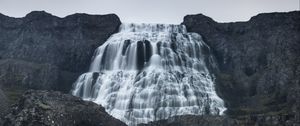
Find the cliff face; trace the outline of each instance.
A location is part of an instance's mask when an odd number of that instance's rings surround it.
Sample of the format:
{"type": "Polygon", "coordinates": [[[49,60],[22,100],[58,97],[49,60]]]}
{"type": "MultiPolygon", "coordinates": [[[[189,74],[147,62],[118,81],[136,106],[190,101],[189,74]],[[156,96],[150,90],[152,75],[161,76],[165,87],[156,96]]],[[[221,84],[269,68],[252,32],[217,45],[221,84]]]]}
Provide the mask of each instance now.
{"type": "Polygon", "coordinates": [[[107,113],[106,113],[104,108],[92,102],[84,101],[77,97],[75,97],[69,94],[63,94],[59,92],[47,91],[39,91],[29,90],[22,96],[17,104],[13,106],[12,112],[5,117],[4,121],[3,126],[48,126],[56,125],[67,126],[127,126],[124,123],[114,118],[107,113]]]}
{"type": "MultiPolygon", "coordinates": [[[[188,32],[195,32],[201,34],[204,40],[211,48],[218,64],[218,70],[212,70],[216,76],[216,85],[218,94],[224,99],[228,110],[225,114],[235,118],[223,117],[211,117],[187,116],[175,117],[157,122],[150,123],[149,125],[195,125],[202,123],[209,125],[254,125],[258,124],[265,125],[290,125],[299,123],[300,119],[300,39],[300,12],[259,14],[247,22],[225,23],[218,23],[202,14],[185,16],[183,24],[187,27],[188,32]]],[[[0,111],[0,115],[7,112],[8,104],[17,99],[19,95],[27,89],[38,89],[55,90],[67,92],[71,89],[72,84],[82,72],[87,71],[94,50],[100,45],[111,35],[116,32],[121,23],[117,15],[96,15],[76,14],[61,18],[53,16],[45,12],[33,12],[22,18],[12,18],[0,14],[0,111]]],[[[13,107],[13,112],[7,116],[5,121],[7,125],[15,123],[39,123],[35,120],[44,122],[48,125],[52,125],[52,121],[67,125],[76,119],[78,125],[106,123],[95,117],[109,118],[101,114],[104,110],[91,103],[82,101],[71,96],[61,94],[57,92],[29,91],[21,99],[18,105],[13,107]],[[61,113],[76,116],[59,121],[56,117],[61,113]],[[51,117],[50,121],[45,120],[47,116],[51,117]],[[24,116],[27,120],[19,119],[24,116]],[[89,116],[92,112],[96,116],[89,116]],[[86,121],[93,118],[93,121],[86,121]]]]}
{"type": "Polygon", "coordinates": [[[260,14],[251,18],[248,22],[225,23],[218,23],[208,17],[201,14],[197,15],[189,15],[185,17],[182,24],[186,25],[188,31],[198,33],[202,35],[206,43],[210,46],[213,51],[219,66],[219,70],[215,71],[217,91],[224,100],[228,108],[227,115],[239,115],[264,113],[283,114],[299,112],[300,88],[299,84],[300,80],[300,13],[298,10],[298,12],[260,14]]]}
{"type": "Polygon", "coordinates": [[[67,92],[71,89],[72,84],[80,74],[87,70],[91,60],[94,50],[100,45],[105,42],[108,37],[117,31],[119,26],[121,23],[118,17],[114,14],[104,15],[98,15],[76,14],[61,18],[52,15],[42,11],[36,11],[30,13],[23,18],[12,18],[0,14],[0,85],[9,91],[16,87],[38,89],[57,90],[67,92]]]}
{"type": "Polygon", "coordinates": [[[224,23],[217,23],[212,19],[201,14],[195,15],[189,15],[185,17],[183,23],[187,28],[188,32],[195,32],[201,34],[203,39],[210,47],[218,63],[218,69],[210,69],[216,76],[216,85],[219,96],[223,98],[228,109],[225,116],[193,116],[189,115],[181,116],[177,116],[164,120],[157,121],[146,124],[140,124],[147,126],[178,126],[182,125],[193,126],[203,125],[216,126],[252,126],[256,125],[271,126],[280,126],[284,125],[288,126],[299,125],[300,121],[300,66],[300,11],[295,12],[259,14],[246,22],[224,23]]]}
{"type": "MultiPolygon", "coordinates": [[[[7,111],[9,107],[8,104],[7,97],[6,96],[0,88],[0,117],[4,116],[8,111],[7,111]]],[[[0,125],[1,123],[1,118],[0,120],[0,125]]]]}

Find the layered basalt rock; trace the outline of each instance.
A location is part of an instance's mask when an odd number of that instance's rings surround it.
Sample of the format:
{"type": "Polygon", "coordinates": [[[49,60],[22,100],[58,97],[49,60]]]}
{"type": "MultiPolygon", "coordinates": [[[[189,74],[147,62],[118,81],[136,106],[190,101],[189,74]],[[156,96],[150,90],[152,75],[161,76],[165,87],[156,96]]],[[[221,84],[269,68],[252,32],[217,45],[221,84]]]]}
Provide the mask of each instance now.
{"type": "Polygon", "coordinates": [[[227,114],[232,115],[265,114],[292,114],[296,116],[299,111],[300,95],[299,77],[300,73],[300,13],[299,11],[284,13],[274,13],[260,14],[253,17],[247,22],[221,23],[216,22],[212,19],[201,14],[195,15],[189,15],[184,18],[184,24],[189,32],[195,32],[201,34],[205,41],[213,50],[219,66],[219,71],[214,71],[216,76],[217,88],[218,94],[224,99],[228,109],[227,114]]]}
{"type": "Polygon", "coordinates": [[[0,82],[1,85],[21,85],[29,88],[48,89],[60,90],[65,92],[69,91],[74,80],[79,74],[88,69],[94,50],[106,40],[109,36],[117,31],[120,24],[119,18],[115,14],[103,15],[98,15],[76,14],[61,18],[52,15],[43,11],[34,11],[22,18],[14,18],[0,15],[0,58],[1,62],[6,62],[7,59],[11,59],[9,65],[1,65],[0,68],[2,71],[0,75],[1,80],[6,80],[0,82]],[[18,79],[28,80],[15,83],[4,78],[1,76],[10,76],[13,78],[19,74],[14,71],[23,71],[22,67],[30,67],[29,63],[33,67],[48,64],[57,69],[58,70],[50,70],[46,67],[41,68],[33,74],[29,74],[28,76],[34,76],[34,74],[53,74],[53,77],[49,78],[32,78],[24,76],[18,79]],[[31,84],[30,82],[41,79],[45,80],[43,82],[31,84]],[[16,66],[13,72],[10,70],[10,64],[16,66]],[[53,71],[55,73],[48,73],[53,71]]]}
{"type": "Polygon", "coordinates": [[[105,42],[108,37],[117,31],[121,23],[119,19],[115,14],[101,15],[74,14],[63,18],[57,17],[43,11],[34,11],[21,18],[13,18],[0,14],[0,87],[2,87],[5,94],[7,94],[8,99],[16,99],[12,97],[16,94],[22,94],[27,89],[35,89],[56,90],[65,92],[69,92],[77,77],[82,73],[88,69],[94,50],[103,43],[105,42]]]}

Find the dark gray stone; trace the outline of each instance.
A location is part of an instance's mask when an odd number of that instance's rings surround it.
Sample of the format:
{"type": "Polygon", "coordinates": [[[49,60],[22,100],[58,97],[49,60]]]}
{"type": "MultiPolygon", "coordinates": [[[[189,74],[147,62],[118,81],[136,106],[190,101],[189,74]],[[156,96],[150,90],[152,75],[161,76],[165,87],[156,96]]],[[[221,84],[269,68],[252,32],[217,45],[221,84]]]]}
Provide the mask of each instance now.
{"type": "Polygon", "coordinates": [[[217,93],[224,99],[228,109],[227,114],[232,115],[241,115],[265,113],[282,114],[288,114],[299,113],[300,93],[300,21],[300,11],[296,11],[285,13],[274,13],[260,14],[251,18],[248,22],[222,23],[218,23],[202,14],[185,16],[183,24],[186,25],[188,31],[198,33],[202,35],[204,40],[212,49],[218,63],[219,69],[214,71],[217,83],[217,93]]]}
{"type": "Polygon", "coordinates": [[[207,115],[203,116],[188,115],[182,116],[178,116],[172,117],[168,119],[151,122],[147,124],[141,124],[138,126],[299,126],[299,122],[297,121],[297,117],[293,115],[287,115],[289,114],[285,115],[253,115],[241,116],[233,118],[224,116],[211,116],[207,115]]]}
{"type": "Polygon", "coordinates": [[[5,115],[3,126],[55,126],[102,126],[126,126],[126,124],[114,118],[107,113],[106,113],[104,108],[92,102],[84,101],[77,97],[73,96],[69,94],[63,94],[59,92],[49,91],[34,90],[26,91],[17,104],[13,106],[12,111],[6,117],[5,115]]]}
{"type": "Polygon", "coordinates": [[[57,90],[67,92],[71,89],[72,84],[80,74],[88,70],[88,69],[93,53],[97,47],[104,43],[108,37],[117,31],[121,23],[118,17],[114,14],[100,15],[75,14],[62,18],[57,17],[43,11],[34,11],[21,18],[13,18],[0,14],[0,61],[6,65],[0,65],[0,85],[7,87],[14,85],[23,86],[27,88],[57,90]]]}
{"type": "Polygon", "coordinates": [[[2,59],[4,60],[0,60],[0,75],[1,75],[0,79],[1,85],[2,86],[7,89],[8,88],[20,88],[41,89],[54,89],[56,85],[53,85],[58,82],[59,75],[59,71],[60,72],[58,67],[50,64],[40,64],[32,62],[22,60],[14,59],[2,59]]]}
{"type": "Polygon", "coordinates": [[[0,126],[1,124],[1,117],[2,117],[7,114],[8,110],[9,110],[9,106],[7,97],[6,96],[0,88],[0,126]]]}

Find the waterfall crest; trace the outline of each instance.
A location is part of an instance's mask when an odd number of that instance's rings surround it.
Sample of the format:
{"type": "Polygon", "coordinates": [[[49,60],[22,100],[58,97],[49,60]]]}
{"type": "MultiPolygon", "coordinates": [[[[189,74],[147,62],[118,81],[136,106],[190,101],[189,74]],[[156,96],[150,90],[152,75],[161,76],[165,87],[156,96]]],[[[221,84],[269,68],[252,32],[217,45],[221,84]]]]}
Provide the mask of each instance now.
{"type": "Polygon", "coordinates": [[[222,114],[225,109],[223,101],[216,94],[213,76],[208,69],[207,63],[214,63],[208,47],[203,41],[200,35],[195,33],[188,33],[184,25],[143,24],[122,24],[118,33],[113,35],[101,46],[95,51],[89,72],[82,74],[74,84],[72,91],[73,95],[78,96],[86,100],[92,101],[105,107],[106,111],[113,116],[130,125],[134,125],[151,121],[165,119],[177,115],[189,115],[222,114]]]}

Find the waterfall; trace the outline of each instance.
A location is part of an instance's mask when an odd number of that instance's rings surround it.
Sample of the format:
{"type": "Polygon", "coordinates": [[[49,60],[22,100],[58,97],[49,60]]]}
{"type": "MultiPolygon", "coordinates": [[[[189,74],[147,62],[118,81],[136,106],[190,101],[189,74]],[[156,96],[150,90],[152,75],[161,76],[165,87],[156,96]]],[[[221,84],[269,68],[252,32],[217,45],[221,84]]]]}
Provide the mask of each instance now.
{"type": "Polygon", "coordinates": [[[188,33],[184,25],[143,24],[122,24],[118,33],[111,36],[104,44],[97,48],[93,57],[89,72],[82,74],[74,84],[72,91],[73,95],[83,98],[85,100],[92,101],[103,106],[109,114],[129,125],[134,125],[168,118],[177,115],[203,115],[210,114],[215,115],[222,114],[225,109],[223,101],[216,94],[213,75],[208,71],[208,63],[213,66],[213,59],[210,53],[209,48],[203,41],[200,35],[195,33],[188,33]]]}

